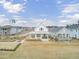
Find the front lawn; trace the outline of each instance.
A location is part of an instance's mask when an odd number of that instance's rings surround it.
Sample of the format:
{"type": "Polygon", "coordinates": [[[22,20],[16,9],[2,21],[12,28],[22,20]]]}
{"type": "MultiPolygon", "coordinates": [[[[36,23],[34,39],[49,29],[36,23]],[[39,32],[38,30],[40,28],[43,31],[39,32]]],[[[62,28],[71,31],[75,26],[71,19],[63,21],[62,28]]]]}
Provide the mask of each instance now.
{"type": "Polygon", "coordinates": [[[32,41],[25,41],[22,45],[21,43],[21,47],[20,45],[16,51],[0,51],[0,59],[79,59],[79,42],[74,42],[76,43],[72,42],[71,43],[67,42],[63,43],[64,42],[46,42],[32,41]],[[69,45],[66,45],[67,44],[69,45]]]}

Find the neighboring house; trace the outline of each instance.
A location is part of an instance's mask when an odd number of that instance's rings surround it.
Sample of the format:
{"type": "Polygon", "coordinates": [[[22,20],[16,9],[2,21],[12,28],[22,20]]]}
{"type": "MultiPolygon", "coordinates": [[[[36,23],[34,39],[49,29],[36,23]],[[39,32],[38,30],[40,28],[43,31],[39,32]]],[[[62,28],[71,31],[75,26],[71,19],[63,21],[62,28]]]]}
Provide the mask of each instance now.
{"type": "Polygon", "coordinates": [[[51,35],[54,39],[57,38],[59,40],[70,40],[74,38],[79,39],[79,28],[77,24],[77,26],[75,25],[77,27],[71,26],[73,27],[63,27],[51,26],[47,27],[51,35]]]}
{"type": "Polygon", "coordinates": [[[73,31],[73,37],[77,38],[78,40],[79,38],[79,22],[78,20],[78,24],[67,25],[66,28],[71,29],[69,30],[73,31]]]}
{"type": "Polygon", "coordinates": [[[10,33],[10,26],[2,26],[1,29],[1,35],[9,35],[10,33]]]}
{"type": "Polygon", "coordinates": [[[79,30],[77,29],[71,29],[73,36],[73,38],[79,39],[79,30]]]}
{"type": "Polygon", "coordinates": [[[22,31],[23,29],[23,27],[14,26],[6,25],[5,26],[1,26],[0,29],[0,35],[14,35],[22,31]]]}
{"type": "Polygon", "coordinates": [[[71,30],[64,27],[65,28],[63,28],[56,33],[56,38],[59,40],[72,40],[72,37],[74,37],[73,33],[74,34],[75,34],[73,30],[72,32],[71,30]]]}

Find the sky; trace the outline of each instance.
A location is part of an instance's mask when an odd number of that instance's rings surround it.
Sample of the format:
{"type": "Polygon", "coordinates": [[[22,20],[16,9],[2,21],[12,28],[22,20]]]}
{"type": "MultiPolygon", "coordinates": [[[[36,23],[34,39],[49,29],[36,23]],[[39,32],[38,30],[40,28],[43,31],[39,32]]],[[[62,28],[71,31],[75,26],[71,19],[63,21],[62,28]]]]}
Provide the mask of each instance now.
{"type": "Polygon", "coordinates": [[[49,26],[53,26],[51,25],[56,26],[63,26],[69,24],[73,24],[77,23],[77,22],[79,19],[79,0],[0,0],[0,23],[1,27],[3,25],[11,24],[9,25],[24,26],[36,26],[40,24],[42,22],[44,25],[49,26]],[[14,25],[12,22],[12,20],[15,19],[16,21],[14,25]]]}

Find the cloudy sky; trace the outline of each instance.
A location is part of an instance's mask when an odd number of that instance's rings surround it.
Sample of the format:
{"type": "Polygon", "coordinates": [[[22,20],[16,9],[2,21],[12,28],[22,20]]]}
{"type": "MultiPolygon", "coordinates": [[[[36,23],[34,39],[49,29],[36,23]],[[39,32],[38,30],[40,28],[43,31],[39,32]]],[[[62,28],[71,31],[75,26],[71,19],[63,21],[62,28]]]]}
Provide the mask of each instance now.
{"type": "Polygon", "coordinates": [[[77,22],[79,19],[79,0],[0,0],[0,25],[11,24],[11,25],[26,26],[34,26],[39,25],[42,21],[44,25],[54,25],[61,26],[74,23],[78,23],[77,22]],[[11,23],[11,20],[14,19],[16,20],[16,23],[14,24],[11,23]]]}

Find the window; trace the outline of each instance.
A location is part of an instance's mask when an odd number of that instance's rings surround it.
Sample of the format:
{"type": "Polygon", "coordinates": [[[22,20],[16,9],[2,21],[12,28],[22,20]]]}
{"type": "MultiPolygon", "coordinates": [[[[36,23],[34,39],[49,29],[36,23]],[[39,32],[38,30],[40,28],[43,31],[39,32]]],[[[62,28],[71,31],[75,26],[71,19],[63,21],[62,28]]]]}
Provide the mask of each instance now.
{"type": "Polygon", "coordinates": [[[40,37],[42,35],[38,34],[37,33],[37,37],[40,37]]]}
{"type": "Polygon", "coordinates": [[[43,31],[43,28],[40,28],[40,31],[43,31]]]}
{"type": "Polygon", "coordinates": [[[58,37],[62,36],[60,35],[62,34],[58,34],[58,37]]]}
{"type": "Polygon", "coordinates": [[[69,38],[69,34],[67,34],[66,37],[69,38]]]}
{"type": "Polygon", "coordinates": [[[7,28],[3,28],[3,30],[7,30],[7,28]]]}
{"type": "Polygon", "coordinates": [[[62,38],[66,35],[64,34],[58,34],[59,39],[60,38],[62,38]]]}

